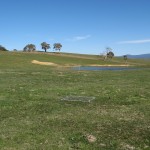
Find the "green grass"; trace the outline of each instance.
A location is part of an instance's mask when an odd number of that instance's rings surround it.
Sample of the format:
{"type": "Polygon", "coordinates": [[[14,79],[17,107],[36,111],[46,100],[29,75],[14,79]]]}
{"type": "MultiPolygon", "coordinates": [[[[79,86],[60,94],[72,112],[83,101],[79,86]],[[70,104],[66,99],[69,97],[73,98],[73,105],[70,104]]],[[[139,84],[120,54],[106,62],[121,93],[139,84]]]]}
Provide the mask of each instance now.
{"type": "MultiPolygon", "coordinates": [[[[144,150],[150,150],[150,69],[123,71],[73,71],[68,69],[46,66],[35,65],[31,63],[32,60],[47,61],[53,62],[61,65],[72,64],[82,65],[97,64],[123,64],[122,60],[119,58],[114,58],[114,60],[105,62],[96,58],[91,59],[92,55],[86,58],[71,57],[62,54],[60,55],[55,55],[31,53],[10,52],[0,53],[0,149],[5,150],[60,150],[78,149],[89,150],[144,150]],[[81,102],[72,102],[62,101],[61,99],[67,96],[94,96],[95,100],[89,103],[81,102]],[[91,144],[87,139],[87,135],[93,135],[97,140],[91,144]]],[[[139,60],[129,60],[128,64],[136,64],[141,67],[149,68],[149,61],[139,60]]]]}

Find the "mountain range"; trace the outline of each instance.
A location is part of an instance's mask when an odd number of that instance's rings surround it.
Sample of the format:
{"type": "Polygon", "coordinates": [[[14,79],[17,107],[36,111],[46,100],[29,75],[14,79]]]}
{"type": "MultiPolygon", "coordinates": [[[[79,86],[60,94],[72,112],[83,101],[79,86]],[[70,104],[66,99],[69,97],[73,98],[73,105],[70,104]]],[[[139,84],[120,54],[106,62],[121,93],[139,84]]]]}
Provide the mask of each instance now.
{"type": "Polygon", "coordinates": [[[127,54],[128,59],[129,58],[142,59],[150,59],[150,53],[148,54],[133,55],[127,54]]]}

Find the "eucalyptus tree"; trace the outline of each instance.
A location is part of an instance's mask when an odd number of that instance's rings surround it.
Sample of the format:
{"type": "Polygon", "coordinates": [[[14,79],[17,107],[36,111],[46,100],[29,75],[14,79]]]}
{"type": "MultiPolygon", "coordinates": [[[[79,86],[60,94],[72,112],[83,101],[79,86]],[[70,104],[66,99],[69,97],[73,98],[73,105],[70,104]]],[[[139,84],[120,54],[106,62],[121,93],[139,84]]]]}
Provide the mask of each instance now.
{"type": "Polygon", "coordinates": [[[53,50],[54,48],[57,52],[58,49],[59,53],[62,47],[61,43],[54,43],[53,46],[53,50]]]}
{"type": "Polygon", "coordinates": [[[124,59],[126,63],[127,61],[127,55],[124,55],[123,57],[124,59]]]}
{"type": "Polygon", "coordinates": [[[112,51],[112,48],[108,47],[106,47],[106,53],[108,53],[112,51]]]}
{"type": "Polygon", "coordinates": [[[106,54],[105,59],[110,58],[108,59],[112,59],[114,57],[114,53],[112,52],[112,48],[108,47],[106,47],[106,54]]]}
{"type": "Polygon", "coordinates": [[[36,46],[33,44],[28,44],[24,47],[23,51],[26,52],[31,52],[36,51],[36,46]]]}
{"type": "Polygon", "coordinates": [[[47,49],[50,49],[50,44],[46,43],[47,42],[42,42],[41,45],[42,49],[44,49],[46,53],[47,49]]]}
{"type": "Polygon", "coordinates": [[[112,59],[114,57],[114,53],[110,51],[110,52],[107,53],[107,58],[112,59]]]}
{"type": "Polygon", "coordinates": [[[8,51],[6,48],[1,45],[0,46],[0,51],[8,51]]]}

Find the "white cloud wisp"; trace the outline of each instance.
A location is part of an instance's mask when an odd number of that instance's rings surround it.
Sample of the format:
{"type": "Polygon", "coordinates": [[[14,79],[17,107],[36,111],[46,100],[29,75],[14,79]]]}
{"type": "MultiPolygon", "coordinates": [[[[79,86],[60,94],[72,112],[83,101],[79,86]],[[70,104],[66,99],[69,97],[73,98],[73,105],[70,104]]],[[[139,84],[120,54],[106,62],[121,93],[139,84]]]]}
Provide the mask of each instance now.
{"type": "Polygon", "coordinates": [[[143,40],[138,40],[124,41],[118,42],[118,44],[139,44],[146,43],[150,43],[150,39],[145,39],[143,40]]]}
{"type": "Polygon", "coordinates": [[[76,36],[70,39],[66,39],[69,41],[78,41],[85,40],[91,37],[91,35],[86,35],[84,36],[76,36]]]}

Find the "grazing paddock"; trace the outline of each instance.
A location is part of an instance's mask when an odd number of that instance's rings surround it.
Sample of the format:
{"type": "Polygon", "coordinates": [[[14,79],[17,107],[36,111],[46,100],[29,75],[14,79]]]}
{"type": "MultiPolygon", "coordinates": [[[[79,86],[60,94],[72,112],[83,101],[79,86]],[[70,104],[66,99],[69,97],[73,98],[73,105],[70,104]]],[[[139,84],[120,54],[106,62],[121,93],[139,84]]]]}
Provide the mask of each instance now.
{"type": "Polygon", "coordinates": [[[137,64],[137,66],[148,68],[143,70],[105,71],[78,71],[61,68],[55,66],[39,65],[31,63],[34,60],[38,60],[42,62],[51,62],[63,66],[70,64],[75,65],[83,65],[83,66],[91,64],[103,65],[105,63],[109,65],[122,64],[123,60],[116,58],[110,62],[104,62],[103,61],[91,56],[84,58],[69,56],[69,53],[67,56],[45,54],[13,52],[4,52],[0,54],[0,139],[0,149],[4,150],[29,149],[35,150],[40,149],[48,150],[51,149],[65,150],[70,149],[99,150],[137,150],[150,149],[150,76],[149,61],[135,60],[128,60],[129,65],[137,64]]]}

